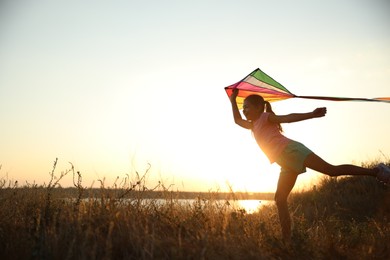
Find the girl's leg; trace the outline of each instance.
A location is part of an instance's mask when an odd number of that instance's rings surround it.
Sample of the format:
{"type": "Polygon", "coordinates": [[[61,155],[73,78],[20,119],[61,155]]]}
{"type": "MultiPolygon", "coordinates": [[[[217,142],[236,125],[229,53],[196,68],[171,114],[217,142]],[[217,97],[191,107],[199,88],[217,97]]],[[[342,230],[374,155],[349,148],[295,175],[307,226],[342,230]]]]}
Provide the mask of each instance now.
{"type": "Polygon", "coordinates": [[[280,222],[282,230],[282,235],[285,242],[290,242],[291,238],[291,221],[287,203],[287,198],[295,184],[298,175],[291,173],[280,173],[280,174],[275,195],[275,201],[277,206],[279,217],[280,222]]]}
{"type": "Polygon", "coordinates": [[[310,153],[312,154],[308,155],[305,161],[305,166],[316,171],[326,174],[330,176],[351,175],[355,175],[377,176],[378,170],[376,169],[370,169],[357,166],[348,164],[340,165],[335,166],[328,163],[314,153],[310,153]]]}

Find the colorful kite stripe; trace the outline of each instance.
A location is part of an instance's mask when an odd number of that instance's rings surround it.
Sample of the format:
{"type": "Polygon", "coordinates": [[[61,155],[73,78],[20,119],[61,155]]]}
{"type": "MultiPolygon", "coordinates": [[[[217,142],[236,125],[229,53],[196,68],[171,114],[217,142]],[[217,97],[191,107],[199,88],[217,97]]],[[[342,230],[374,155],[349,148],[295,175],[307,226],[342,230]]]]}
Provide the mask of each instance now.
{"type": "Polygon", "coordinates": [[[313,96],[299,96],[295,95],[288,90],[282,85],[269,76],[265,73],[259,69],[256,69],[242,80],[236,83],[225,88],[227,95],[230,97],[232,93],[233,89],[237,88],[240,90],[237,99],[237,103],[239,108],[241,109],[243,104],[244,99],[248,96],[254,94],[260,95],[266,100],[270,102],[278,101],[287,99],[292,98],[297,98],[314,99],[336,101],[364,101],[385,102],[390,103],[390,97],[384,97],[371,99],[363,98],[355,98],[335,97],[313,96]]]}

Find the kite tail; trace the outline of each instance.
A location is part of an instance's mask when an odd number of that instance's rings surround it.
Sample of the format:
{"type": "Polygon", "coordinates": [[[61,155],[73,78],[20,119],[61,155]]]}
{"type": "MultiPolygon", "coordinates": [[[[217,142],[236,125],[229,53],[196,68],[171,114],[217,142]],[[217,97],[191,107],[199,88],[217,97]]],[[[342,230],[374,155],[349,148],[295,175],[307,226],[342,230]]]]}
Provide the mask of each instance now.
{"type": "Polygon", "coordinates": [[[377,102],[381,102],[390,103],[390,97],[372,98],[373,99],[365,98],[353,98],[339,97],[335,97],[317,96],[299,96],[295,95],[293,96],[297,98],[312,99],[320,100],[337,101],[362,101],[377,102]]]}

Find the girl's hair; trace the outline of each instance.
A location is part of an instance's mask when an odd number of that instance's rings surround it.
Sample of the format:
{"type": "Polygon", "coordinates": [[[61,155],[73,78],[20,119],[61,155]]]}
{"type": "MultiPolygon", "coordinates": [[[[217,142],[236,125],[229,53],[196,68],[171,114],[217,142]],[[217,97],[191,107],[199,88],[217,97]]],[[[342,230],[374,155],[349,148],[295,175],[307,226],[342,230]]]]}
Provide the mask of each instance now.
{"type": "MultiPolygon", "coordinates": [[[[249,96],[245,98],[245,100],[253,105],[258,106],[261,108],[262,112],[266,112],[270,113],[275,114],[272,109],[270,102],[264,100],[264,99],[262,96],[253,94],[254,95],[249,95],[249,96]]],[[[281,133],[283,130],[280,124],[278,124],[278,128],[281,133]]]]}

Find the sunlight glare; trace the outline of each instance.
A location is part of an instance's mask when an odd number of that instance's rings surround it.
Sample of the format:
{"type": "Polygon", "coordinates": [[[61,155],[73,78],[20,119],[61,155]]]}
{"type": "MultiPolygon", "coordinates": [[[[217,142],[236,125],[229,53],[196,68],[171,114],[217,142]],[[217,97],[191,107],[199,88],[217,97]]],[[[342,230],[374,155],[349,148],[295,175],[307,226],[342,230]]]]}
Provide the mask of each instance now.
{"type": "Polygon", "coordinates": [[[233,201],[233,206],[240,210],[240,209],[245,210],[246,213],[251,214],[258,212],[261,208],[267,205],[269,205],[274,202],[273,201],[263,200],[236,200],[238,201],[233,201]]]}

